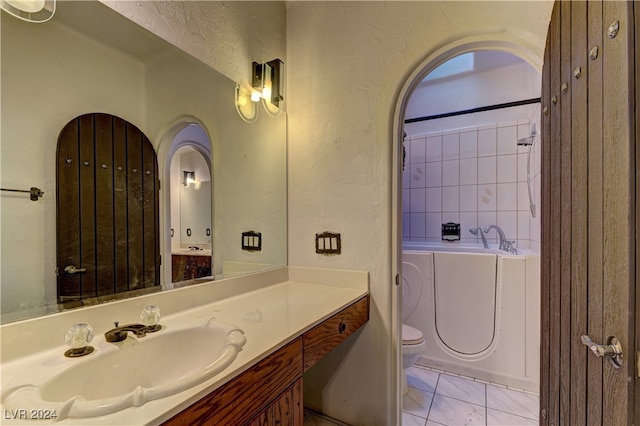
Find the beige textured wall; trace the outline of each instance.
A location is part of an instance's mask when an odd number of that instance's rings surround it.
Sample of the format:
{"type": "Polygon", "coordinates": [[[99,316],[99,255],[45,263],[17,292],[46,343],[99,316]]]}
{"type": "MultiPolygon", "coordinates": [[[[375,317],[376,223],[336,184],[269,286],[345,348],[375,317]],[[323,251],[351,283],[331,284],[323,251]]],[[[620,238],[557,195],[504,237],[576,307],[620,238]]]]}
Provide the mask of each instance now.
{"type": "Polygon", "coordinates": [[[283,2],[267,1],[250,2],[246,1],[144,1],[101,0],[104,4],[210,66],[217,71],[236,82],[249,82],[252,61],[263,62],[279,57],[286,63],[286,10],[283,2]]]}

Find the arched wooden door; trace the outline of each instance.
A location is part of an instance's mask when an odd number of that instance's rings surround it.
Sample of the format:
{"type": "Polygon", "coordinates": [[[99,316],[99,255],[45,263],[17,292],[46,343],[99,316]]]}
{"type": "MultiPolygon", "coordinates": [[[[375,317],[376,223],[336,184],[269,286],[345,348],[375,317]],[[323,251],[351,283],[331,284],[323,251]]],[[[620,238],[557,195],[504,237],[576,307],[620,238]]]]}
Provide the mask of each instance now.
{"type": "Polygon", "coordinates": [[[148,138],[134,125],[118,117],[101,113],[93,113],[76,117],[63,128],[58,138],[57,159],[57,230],[58,302],[60,303],[158,286],[160,282],[158,171],[156,153],[148,138]]]}
{"type": "Polygon", "coordinates": [[[637,81],[634,26],[635,2],[595,1],[556,1],[548,34],[542,85],[543,128],[542,175],[542,253],[541,298],[542,306],[540,424],[545,425],[621,425],[632,424],[639,408],[638,395],[634,395],[638,383],[636,330],[640,331],[636,294],[636,181],[636,96],[637,81]],[[614,336],[620,343],[623,354],[622,358],[596,356],[597,343],[610,350],[614,336]],[[595,343],[587,344],[586,335],[595,343]]]}

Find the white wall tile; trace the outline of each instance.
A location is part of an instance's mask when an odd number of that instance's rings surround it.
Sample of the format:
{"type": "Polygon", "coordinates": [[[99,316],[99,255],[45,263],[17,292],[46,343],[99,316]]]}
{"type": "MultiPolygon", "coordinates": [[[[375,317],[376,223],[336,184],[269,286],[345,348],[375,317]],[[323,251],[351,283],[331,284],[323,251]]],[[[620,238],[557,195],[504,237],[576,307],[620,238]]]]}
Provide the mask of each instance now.
{"type": "Polygon", "coordinates": [[[498,183],[497,186],[497,202],[496,207],[498,212],[503,211],[517,211],[517,185],[519,184],[513,183],[498,183]]]}
{"type": "MultiPolygon", "coordinates": [[[[497,223],[497,215],[496,211],[480,212],[479,210],[478,215],[478,226],[484,230],[487,226],[497,223]]],[[[493,231],[491,234],[487,234],[486,237],[489,242],[494,244],[498,241],[497,236],[493,231]]]]}
{"type": "Polygon", "coordinates": [[[503,212],[497,211],[497,223],[502,229],[504,233],[507,240],[517,240],[517,212],[514,211],[510,212],[503,212]]]}
{"type": "Polygon", "coordinates": [[[477,128],[479,130],[496,129],[497,127],[497,123],[487,123],[489,124],[482,125],[478,125],[477,128]]]}
{"type": "Polygon", "coordinates": [[[426,196],[424,188],[415,188],[410,190],[411,191],[410,200],[410,208],[412,213],[424,213],[426,210],[426,196]]]}
{"type": "Polygon", "coordinates": [[[517,177],[518,155],[501,155],[497,157],[497,182],[502,183],[517,182],[517,177]]]}
{"type": "Polygon", "coordinates": [[[519,123],[517,127],[517,137],[518,139],[522,139],[530,136],[531,134],[531,126],[528,121],[525,125],[525,123],[519,123]]]}
{"type": "Polygon", "coordinates": [[[497,155],[518,154],[518,149],[517,143],[518,137],[517,130],[517,126],[511,126],[507,127],[499,127],[497,133],[497,155]]]}
{"type": "Polygon", "coordinates": [[[441,239],[441,235],[442,215],[441,213],[426,213],[426,237],[431,238],[436,238],[439,240],[441,239]]]}
{"type": "Polygon", "coordinates": [[[527,179],[527,170],[528,154],[526,153],[521,153],[519,154],[518,155],[518,168],[517,172],[518,176],[518,182],[525,182],[527,179]]]}
{"type": "Polygon", "coordinates": [[[469,231],[469,229],[476,228],[478,227],[478,213],[474,211],[475,212],[460,212],[459,217],[460,215],[461,237],[461,241],[470,240],[476,243],[479,238],[472,235],[469,231]]]}
{"type": "Polygon", "coordinates": [[[442,182],[443,186],[459,185],[459,160],[452,160],[448,161],[442,161],[442,182]]]}
{"type": "Polygon", "coordinates": [[[426,188],[425,192],[426,198],[426,212],[442,212],[442,187],[437,187],[435,188],[426,188]]]}
{"type": "Polygon", "coordinates": [[[460,133],[459,143],[460,151],[460,158],[476,158],[478,155],[478,144],[477,142],[478,138],[478,134],[476,130],[471,132],[464,132],[460,133]]]}
{"type": "Polygon", "coordinates": [[[526,182],[519,182],[517,185],[517,210],[522,211],[529,211],[529,200],[527,184],[526,182]]]}
{"type": "Polygon", "coordinates": [[[443,135],[442,160],[454,160],[459,158],[460,153],[459,138],[459,133],[454,133],[450,134],[443,135]]]}
{"type": "Polygon", "coordinates": [[[449,187],[444,187],[442,190],[442,212],[459,212],[459,186],[451,186],[449,187]]]}
{"type": "Polygon", "coordinates": [[[460,185],[477,184],[478,162],[478,158],[467,158],[460,160],[460,185]]]}
{"type": "Polygon", "coordinates": [[[442,186],[442,168],[443,162],[432,162],[425,164],[426,171],[426,175],[425,182],[426,187],[437,187],[442,186]]]}
{"type": "Polygon", "coordinates": [[[460,212],[477,212],[478,208],[478,185],[462,185],[459,188],[460,212]]]}
{"type": "Polygon", "coordinates": [[[478,158],[478,184],[497,183],[497,159],[494,155],[490,157],[484,157],[478,158]]]}
{"type": "Polygon", "coordinates": [[[411,190],[409,189],[403,189],[402,192],[402,211],[407,213],[411,211],[411,207],[410,203],[411,197],[411,190]]]}
{"type": "MultiPolygon", "coordinates": [[[[539,246],[539,218],[530,218],[526,173],[528,147],[517,147],[517,140],[530,134],[529,121],[524,119],[518,121],[490,124],[476,128],[455,129],[412,138],[408,146],[407,154],[409,159],[403,178],[403,229],[408,238],[426,241],[441,241],[441,224],[445,222],[461,222],[461,240],[469,242],[479,242],[478,238],[468,232],[470,227],[498,224],[509,234],[508,239],[517,240],[519,248],[539,246]]],[[[533,192],[541,179],[532,162],[533,192]]],[[[531,159],[539,164],[540,150],[536,143],[533,148],[531,159]]],[[[497,236],[493,232],[490,241],[497,244],[497,236]]]]}
{"type": "Polygon", "coordinates": [[[410,223],[411,235],[412,238],[426,238],[426,213],[411,213],[410,223]]]}
{"type": "Polygon", "coordinates": [[[540,224],[539,213],[540,212],[536,211],[536,218],[530,219],[529,222],[529,237],[533,248],[533,242],[537,243],[537,247],[539,248],[540,238],[540,224]]]}
{"type": "Polygon", "coordinates": [[[405,146],[408,146],[407,155],[408,163],[411,164],[422,163],[426,162],[426,142],[425,138],[418,138],[416,139],[412,138],[409,144],[405,143],[405,146]]]}
{"type": "Polygon", "coordinates": [[[410,188],[424,188],[426,184],[426,170],[425,163],[420,164],[412,164],[410,167],[410,188]]]}
{"type": "Polygon", "coordinates": [[[489,129],[478,130],[478,157],[493,156],[497,155],[497,132],[495,128],[489,129]]]}
{"type": "Polygon", "coordinates": [[[442,159],[442,136],[436,136],[432,137],[428,137],[426,140],[426,162],[441,161],[442,159]]]}
{"type": "Polygon", "coordinates": [[[460,221],[460,216],[459,212],[455,211],[456,212],[443,212],[442,215],[442,223],[450,223],[448,222],[459,223],[460,221]]]}
{"type": "MultiPolygon", "coordinates": [[[[530,231],[529,227],[529,223],[530,213],[527,211],[521,211],[517,213],[518,215],[518,229],[517,236],[518,240],[529,240],[530,231]]],[[[525,247],[519,246],[521,249],[525,247]]]]}
{"type": "Polygon", "coordinates": [[[497,206],[496,201],[496,184],[486,184],[484,185],[478,185],[478,211],[496,211],[497,206]]]}
{"type": "Polygon", "coordinates": [[[411,186],[411,168],[408,164],[403,172],[403,188],[410,188],[411,186]]]}
{"type": "Polygon", "coordinates": [[[408,239],[411,235],[411,213],[403,213],[402,216],[402,225],[403,239],[408,239]]]}
{"type": "Polygon", "coordinates": [[[530,240],[526,239],[522,240],[518,239],[517,241],[516,239],[516,247],[518,250],[525,249],[529,249],[530,247],[530,240]]]}

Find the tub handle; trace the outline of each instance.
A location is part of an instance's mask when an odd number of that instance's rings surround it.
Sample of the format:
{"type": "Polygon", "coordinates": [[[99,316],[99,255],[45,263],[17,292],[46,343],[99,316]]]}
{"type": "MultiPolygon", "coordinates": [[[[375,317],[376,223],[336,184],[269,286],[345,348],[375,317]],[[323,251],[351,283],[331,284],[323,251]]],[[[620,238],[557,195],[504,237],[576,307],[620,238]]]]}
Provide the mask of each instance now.
{"type": "Polygon", "coordinates": [[[620,368],[623,364],[623,350],[620,341],[615,337],[611,335],[608,339],[608,345],[603,345],[597,344],[591,340],[591,338],[587,335],[583,335],[581,338],[582,343],[588,347],[597,357],[606,357],[615,368],[620,368]]]}

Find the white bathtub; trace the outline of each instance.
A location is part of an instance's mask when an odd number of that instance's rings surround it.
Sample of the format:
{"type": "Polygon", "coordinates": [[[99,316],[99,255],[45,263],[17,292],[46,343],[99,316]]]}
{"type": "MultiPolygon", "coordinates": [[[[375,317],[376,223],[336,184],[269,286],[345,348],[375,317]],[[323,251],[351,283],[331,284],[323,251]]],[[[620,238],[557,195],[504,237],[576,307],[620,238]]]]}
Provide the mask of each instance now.
{"type": "Polygon", "coordinates": [[[488,250],[479,245],[450,243],[426,243],[404,242],[403,247],[403,322],[421,330],[425,337],[426,347],[417,364],[537,393],[539,386],[539,293],[539,256],[529,250],[523,250],[517,256],[492,248],[488,250]]]}

